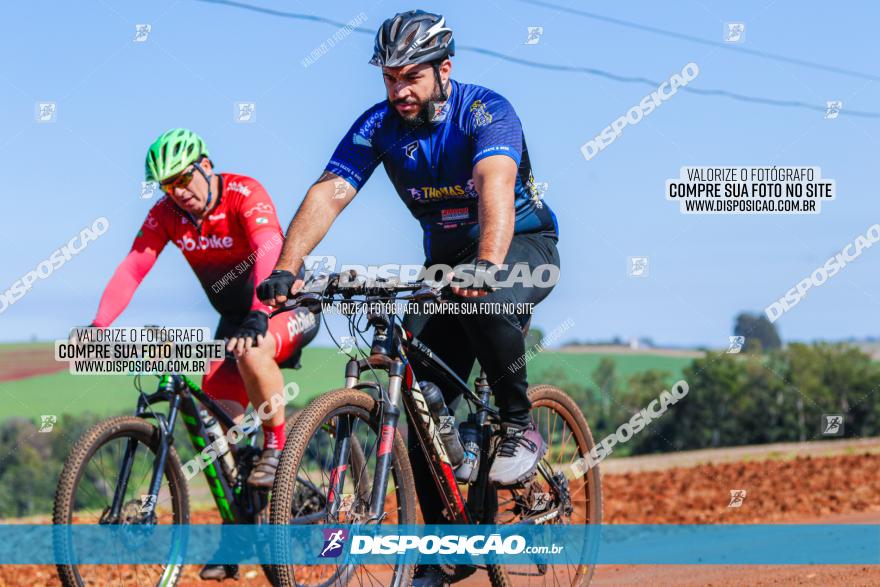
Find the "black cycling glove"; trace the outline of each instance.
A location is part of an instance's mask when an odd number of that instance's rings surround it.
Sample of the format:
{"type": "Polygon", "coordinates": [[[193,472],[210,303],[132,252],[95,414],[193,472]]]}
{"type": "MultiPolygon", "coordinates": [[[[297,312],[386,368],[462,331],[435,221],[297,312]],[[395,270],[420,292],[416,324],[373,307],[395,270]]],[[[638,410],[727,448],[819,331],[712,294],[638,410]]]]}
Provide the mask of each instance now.
{"type": "Polygon", "coordinates": [[[274,303],[276,296],[291,297],[291,289],[296,279],[294,275],[289,271],[285,270],[274,270],[270,275],[257,286],[256,291],[258,298],[265,303],[274,303]]]}
{"type": "Polygon", "coordinates": [[[253,340],[253,344],[257,345],[257,336],[266,334],[268,330],[268,325],[269,317],[265,312],[257,310],[252,310],[246,317],[233,336],[234,338],[245,339],[249,338],[253,340]]]}
{"type": "MultiPolygon", "coordinates": [[[[460,268],[466,275],[470,283],[465,289],[488,292],[493,292],[500,288],[495,285],[498,279],[497,274],[499,268],[490,261],[483,259],[478,259],[472,264],[467,264],[455,268],[460,268]]],[[[461,281],[457,283],[454,278],[452,285],[457,287],[461,287],[461,281]]]]}

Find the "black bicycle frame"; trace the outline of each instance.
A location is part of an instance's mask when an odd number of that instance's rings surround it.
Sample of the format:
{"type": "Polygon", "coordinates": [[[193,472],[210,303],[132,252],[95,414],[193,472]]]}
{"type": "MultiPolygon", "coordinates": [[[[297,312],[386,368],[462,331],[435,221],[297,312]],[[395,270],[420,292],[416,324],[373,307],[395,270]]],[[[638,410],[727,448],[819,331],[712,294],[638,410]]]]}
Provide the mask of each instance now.
{"type": "MultiPolygon", "coordinates": [[[[392,455],[392,445],[400,414],[398,404],[402,402],[421,446],[446,509],[446,516],[451,522],[466,524],[483,519],[485,512],[488,463],[491,435],[489,427],[498,411],[490,407],[491,390],[482,372],[476,383],[476,393],[447,365],[423,343],[396,324],[396,316],[383,315],[369,315],[369,323],[374,329],[370,357],[362,359],[352,359],[347,363],[345,373],[345,386],[349,388],[375,387],[379,390],[380,426],[375,479],[372,488],[370,520],[375,521],[382,518],[392,455]],[[476,417],[481,431],[481,455],[478,481],[469,493],[467,507],[464,502],[448,456],[418,383],[415,379],[411,362],[431,370],[449,386],[458,390],[466,399],[477,407],[476,417]],[[362,373],[375,369],[386,370],[389,378],[387,389],[359,382],[362,373]]],[[[331,473],[328,500],[332,505],[343,485],[350,444],[350,423],[339,418],[334,456],[334,468],[331,473]]],[[[331,512],[337,509],[331,505],[331,512]]]]}
{"type": "MultiPolygon", "coordinates": [[[[235,423],[226,411],[186,376],[165,374],[161,377],[157,392],[139,397],[135,417],[155,419],[159,435],[159,448],[154,463],[148,495],[158,496],[170,446],[173,441],[174,429],[178,413],[182,418],[193,446],[197,451],[201,451],[211,442],[201,418],[196,400],[226,428],[232,427],[235,423]],[[169,405],[168,415],[155,412],[150,406],[167,401],[169,405]]],[[[229,481],[216,460],[206,463],[203,471],[215,502],[224,521],[235,522],[248,518],[253,512],[242,508],[242,504],[234,499],[234,493],[229,481]]],[[[118,520],[127,488],[137,446],[136,439],[129,439],[124,456],[109,515],[110,520],[118,520]]],[[[234,458],[238,461],[238,447],[229,443],[234,458]]]]}

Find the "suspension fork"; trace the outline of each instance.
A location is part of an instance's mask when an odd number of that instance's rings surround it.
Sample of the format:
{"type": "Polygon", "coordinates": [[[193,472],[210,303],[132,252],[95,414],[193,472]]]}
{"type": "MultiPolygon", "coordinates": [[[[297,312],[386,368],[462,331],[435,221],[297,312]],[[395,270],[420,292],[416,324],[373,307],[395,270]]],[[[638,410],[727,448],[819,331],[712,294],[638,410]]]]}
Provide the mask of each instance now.
{"type": "Polygon", "coordinates": [[[121,512],[122,502],[126,493],[136,451],[138,442],[135,438],[129,438],[127,442],[126,450],[124,454],[121,471],[117,481],[109,514],[107,518],[111,520],[118,521],[121,512]]]}
{"type": "MultiPolygon", "coordinates": [[[[494,510],[495,504],[488,501],[492,488],[488,478],[490,468],[489,463],[491,448],[491,438],[490,425],[488,419],[488,411],[481,406],[476,413],[476,422],[480,431],[480,463],[476,482],[471,486],[468,497],[468,505],[474,513],[474,518],[482,520],[486,523],[491,523],[495,520],[486,517],[491,515],[494,519],[494,510]]],[[[491,390],[484,371],[482,369],[475,382],[475,390],[480,399],[483,406],[488,406],[491,399],[491,390]]]]}
{"type": "MultiPolygon", "coordinates": [[[[179,406],[180,398],[176,393],[169,398],[170,409],[167,421],[163,414],[154,414],[159,432],[159,446],[154,465],[148,496],[155,496],[150,503],[151,508],[148,514],[152,519],[163,474],[173,431],[173,426],[179,406]]],[[[118,520],[120,515],[128,485],[137,449],[138,441],[131,437],[127,442],[126,450],[124,454],[120,474],[115,489],[108,518],[112,520],[118,520]]],[[[139,405],[137,415],[141,416],[143,412],[139,405]]]]}
{"type": "MultiPolygon", "coordinates": [[[[326,502],[327,508],[325,515],[331,521],[335,519],[341,506],[341,502],[337,498],[341,493],[344,487],[346,471],[348,467],[351,451],[351,442],[352,428],[351,419],[347,416],[337,416],[335,427],[335,444],[326,502]]],[[[360,373],[357,360],[353,359],[347,362],[345,370],[345,379],[344,388],[354,388],[359,381],[360,373]]]]}
{"type": "Polygon", "coordinates": [[[170,400],[170,406],[167,421],[162,414],[157,414],[157,421],[160,439],[159,444],[159,452],[155,461],[148,495],[151,500],[151,505],[148,515],[150,519],[154,518],[155,507],[157,504],[159,491],[163,476],[170,446],[173,438],[173,433],[180,402],[180,396],[176,394],[170,400]]]}
{"type": "Polygon", "coordinates": [[[385,500],[392,463],[394,438],[400,416],[399,406],[403,381],[406,369],[404,363],[398,359],[389,366],[388,401],[384,407],[380,427],[379,444],[377,452],[376,469],[371,497],[370,520],[380,520],[384,513],[385,500]]]}

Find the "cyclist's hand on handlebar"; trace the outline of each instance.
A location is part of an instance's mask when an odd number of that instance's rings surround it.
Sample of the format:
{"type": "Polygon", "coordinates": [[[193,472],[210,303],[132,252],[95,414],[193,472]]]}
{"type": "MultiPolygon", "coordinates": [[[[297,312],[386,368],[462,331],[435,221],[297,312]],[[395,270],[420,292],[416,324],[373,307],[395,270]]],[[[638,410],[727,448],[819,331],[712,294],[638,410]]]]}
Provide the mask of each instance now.
{"type": "Polygon", "coordinates": [[[482,297],[499,289],[493,285],[496,281],[495,274],[499,267],[484,259],[478,259],[472,264],[459,265],[448,277],[451,281],[450,288],[453,294],[461,297],[470,298],[482,297]]]}
{"type": "Polygon", "coordinates": [[[270,275],[257,286],[256,291],[257,295],[261,302],[274,307],[282,304],[285,302],[302,287],[304,282],[301,276],[294,276],[290,271],[284,270],[274,270],[270,275]]]}
{"type": "Polygon", "coordinates": [[[259,346],[267,333],[269,317],[265,312],[258,310],[253,310],[247,316],[233,336],[229,340],[226,347],[227,352],[231,353],[237,358],[241,357],[245,353],[254,346],[259,346]]]}

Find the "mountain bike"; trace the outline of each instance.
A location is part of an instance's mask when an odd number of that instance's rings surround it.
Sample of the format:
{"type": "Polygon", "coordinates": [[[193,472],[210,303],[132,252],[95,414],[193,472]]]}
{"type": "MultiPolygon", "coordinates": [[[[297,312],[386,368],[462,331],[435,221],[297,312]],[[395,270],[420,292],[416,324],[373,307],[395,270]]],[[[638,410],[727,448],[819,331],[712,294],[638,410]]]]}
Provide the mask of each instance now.
{"type": "MultiPolygon", "coordinates": [[[[134,416],[115,417],[94,425],[75,444],[63,467],[54,501],[53,523],[57,525],[84,524],[123,525],[190,524],[188,483],[174,441],[175,425],[179,415],[194,450],[204,455],[222,432],[234,425],[233,418],[192,380],[182,374],[162,374],[155,392],[147,394],[141,389],[140,376],[134,378],[139,398],[134,416]],[[157,404],[167,404],[167,411],[157,410],[157,404]]],[[[251,488],[246,481],[260,454],[256,439],[260,426],[253,420],[253,425],[240,427],[244,437],[237,443],[228,442],[229,452],[215,459],[196,456],[204,474],[216,507],[225,524],[258,524],[268,522],[269,491],[251,488]]],[[[177,583],[181,576],[186,545],[183,533],[170,533],[167,563],[159,565],[57,565],[58,575],[65,586],[100,585],[115,583],[170,586],[177,583]]],[[[307,480],[303,480],[300,503],[290,506],[303,516],[321,509],[324,500],[317,490],[309,491],[307,480]]],[[[77,548],[69,534],[58,545],[66,560],[73,560],[77,548]]],[[[264,570],[271,580],[271,568],[264,566],[264,570]]],[[[352,462],[357,464],[359,455],[354,453],[352,462]]],[[[288,431],[296,415],[287,421],[288,431]]]]}
{"type": "MultiPolygon", "coordinates": [[[[278,467],[270,511],[272,525],[288,524],[288,513],[298,496],[317,487],[325,497],[326,507],[312,517],[322,524],[416,524],[416,493],[407,447],[398,429],[402,406],[430,466],[431,474],[442,498],[446,520],[454,524],[598,524],[602,520],[599,468],[576,467],[595,445],[588,424],[575,402],[560,389],[544,384],[529,388],[533,419],[549,447],[533,478],[515,487],[498,487],[487,478],[499,437],[499,413],[491,404],[492,390],[483,371],[477,376],[473,390],[424,344],[403,328],[395,314],[383,310],[396,301],[427,303],[443,299],[444,291],[421,283],[380,282],[358,283],[357,276],[332,274],[320,292],[297,293],[278,313],[302,306],[366,303],[365,312],[349,314],[350,333],[356,336],[373,329],[369,353],[351,357],[345,368],[345,387],[321,395],[307,405],[293,427],[278,467]],[[458,390],[466,400],[470,447],[479,453],[479,464],[463,483],[458,480],[440,431],[443,424],[430,411],[412,366],[435,374],[436,383],[458,390]],[[364,455],[360,470],[349,466],[349,451],[356,449],[364,455]],[[361,379],[364,374],[373,374],[373,381],[361,379]]],[[[341,563],[338,567],[279,565],[274,568],[276,584],[286,587],[314,580],[317,573],[323,573],[323,584],[344,585],[355,579],[359,584],[410,585],[414,570],[413,565],[401,560],[385,566],[341,563]]],[[[492,585],[539,584],[588,585],[593,573],[594,565],[578,564],[574,568],[539,563],[519,565],[486,565],[492,585]]],[[[455,582],[477,571],[475,566],[441,565],[446,581],[455,582]]],[[[275,560],[281,560],[293,549],[286,534],[279,533],[273,543],[275,560]]]]}

